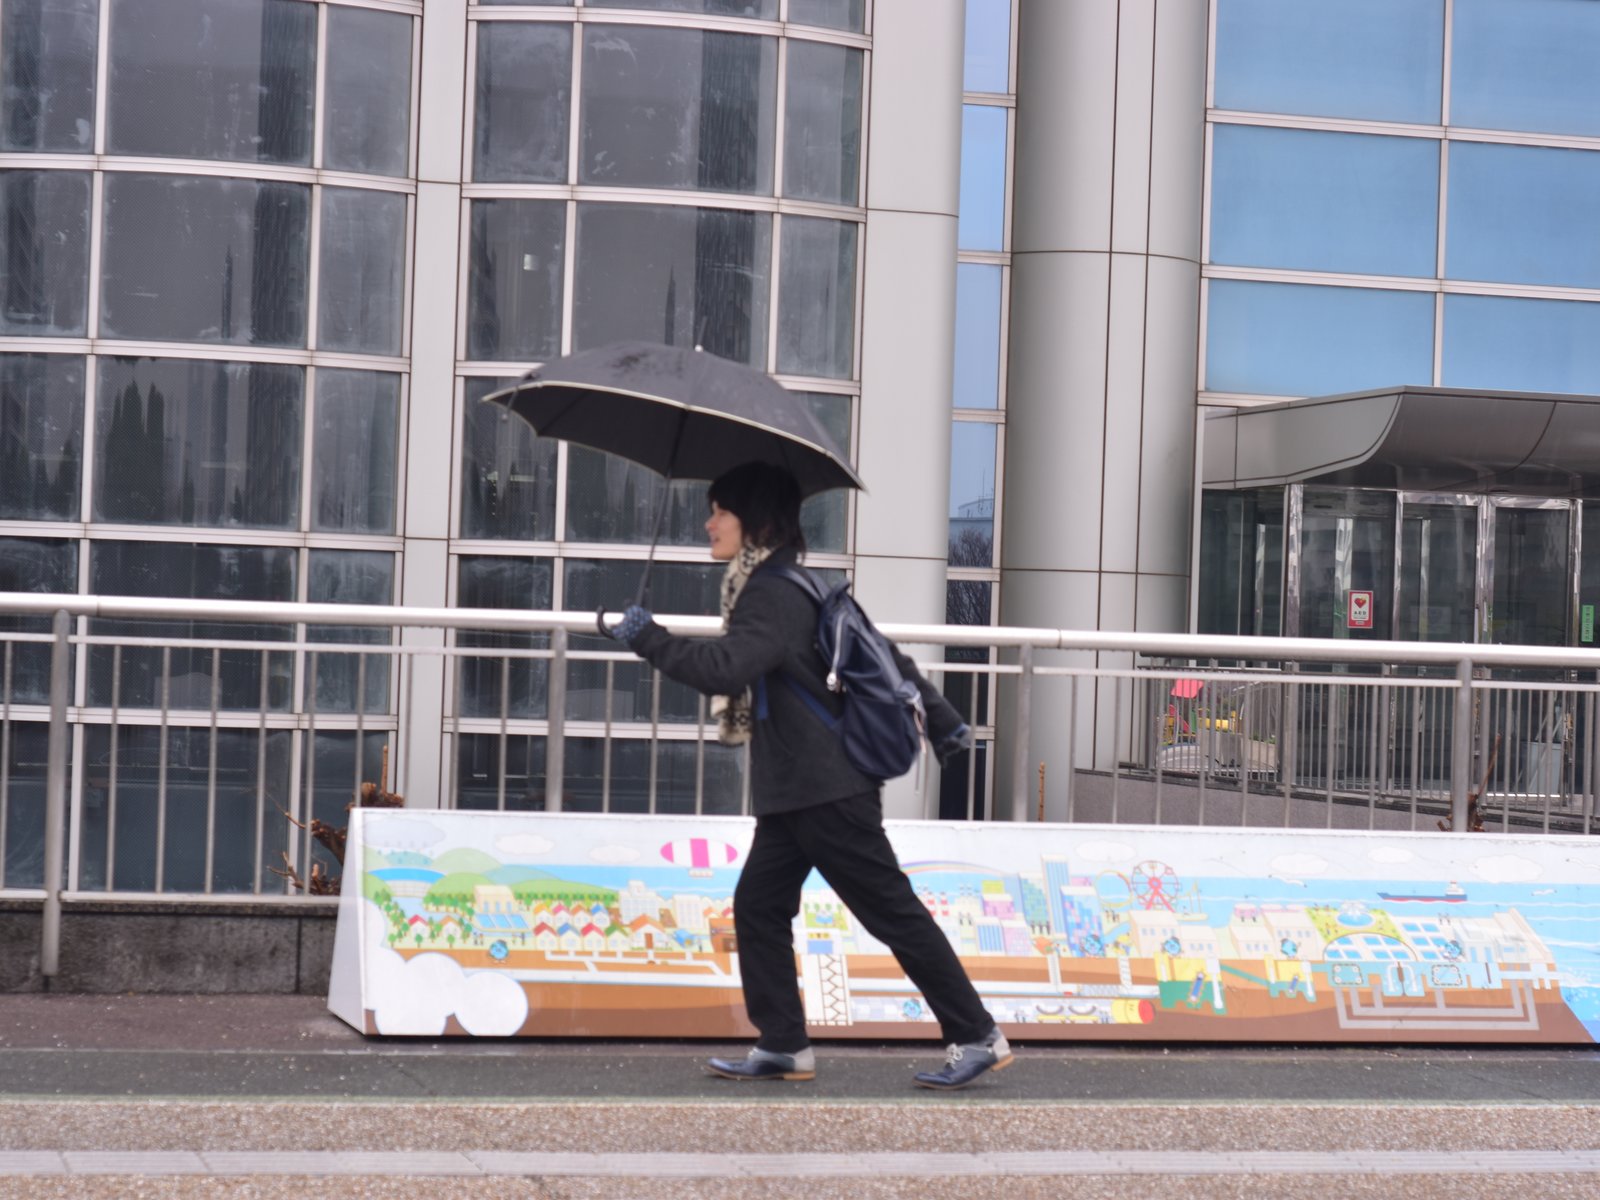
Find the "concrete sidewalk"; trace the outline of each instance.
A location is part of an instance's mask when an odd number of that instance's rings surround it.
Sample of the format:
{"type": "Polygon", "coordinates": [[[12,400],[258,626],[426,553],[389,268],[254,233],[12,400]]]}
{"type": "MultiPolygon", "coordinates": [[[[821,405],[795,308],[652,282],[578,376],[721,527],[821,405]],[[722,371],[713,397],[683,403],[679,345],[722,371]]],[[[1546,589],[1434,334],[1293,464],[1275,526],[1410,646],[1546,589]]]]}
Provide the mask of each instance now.
{"type": "Polygon", "coordinates": [[[744,1047],[710,1042],[487,1041],[368,1039],[330,1016],[319,998],[290,996],[104,996],[27,994],[0,998],[0,1196],[303,1196],[310,1180],[332,1195],[596,1197],[846,1196],[991,1197],[1147,1195],[1155,1185],[1167,1196],[1594,1196],[1600,1190],[1600,1049],[1542,1049],[1017,1043],[1018,1063],[961,1094],[916,1090],[910,1076],[940,1059],[939,1047],[920,1044],[820,1043],[815,1082],[742,1084],[705,1075],[699,1060],[744,1047]]]}

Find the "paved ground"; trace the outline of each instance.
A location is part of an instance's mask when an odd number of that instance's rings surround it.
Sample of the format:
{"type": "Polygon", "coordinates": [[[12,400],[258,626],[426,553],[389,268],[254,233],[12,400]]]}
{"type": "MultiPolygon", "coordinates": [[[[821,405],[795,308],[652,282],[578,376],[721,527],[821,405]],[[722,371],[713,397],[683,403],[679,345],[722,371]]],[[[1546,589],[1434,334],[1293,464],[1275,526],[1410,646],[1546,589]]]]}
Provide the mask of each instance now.
{"type": "Polygon", "coordinates": [[[592,1197],[609,1200],[741,1197],[988,1197],[1297,1196],[1600,1197],[1600,1050],[1589,1048],[1274,1047],[1019,1043],[1016,1066],[960,1095],[915,1090],[910,1075],[939,1060],[936,1046],[831,1042],[820,1047],[814,1083],[741,1084],[706,1076],[697,1064],[709,1054],[742,1052],[727,1043],[366,1039],[330,1016],[319,999],[302,997],[33,996],[0,996],[0,1197],[592,1197]]]}

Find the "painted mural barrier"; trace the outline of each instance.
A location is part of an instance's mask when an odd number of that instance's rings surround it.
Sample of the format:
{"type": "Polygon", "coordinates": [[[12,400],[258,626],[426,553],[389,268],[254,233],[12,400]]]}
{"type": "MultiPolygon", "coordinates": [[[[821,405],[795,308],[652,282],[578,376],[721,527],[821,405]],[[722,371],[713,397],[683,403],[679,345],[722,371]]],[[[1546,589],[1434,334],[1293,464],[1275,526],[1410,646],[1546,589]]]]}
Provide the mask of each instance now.
{"type": "MultiPolygon", "coordinates": [[[[1600,842],[1578,837],[892,821],[888,828],[902,865],[1009,1036],[1026,1039],[1592,1043],[1600,1029],[1600,842]]],[[[362,809],[353,810],[329,1001],[333,1013],[368,1035],[743,1038],[753,1032],[743,1013],[732,909],[733,888],[755,826],[750,819],[362,809]]],[[[937,1039],[938,1024],[884,947],[813,873],[795,923],[797,974],[813,1038],[937,1039]]]]}

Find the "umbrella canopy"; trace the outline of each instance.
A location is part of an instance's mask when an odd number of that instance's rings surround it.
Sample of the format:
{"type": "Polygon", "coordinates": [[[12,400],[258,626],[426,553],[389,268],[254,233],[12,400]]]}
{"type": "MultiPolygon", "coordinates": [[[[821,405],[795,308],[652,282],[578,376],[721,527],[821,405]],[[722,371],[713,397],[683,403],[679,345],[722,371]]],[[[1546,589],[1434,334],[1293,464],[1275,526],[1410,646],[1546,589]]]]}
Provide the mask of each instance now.
{"type": "Polygon", "coordinates": [[[485,396],[526,420],[540,437],[563,439],[623,457],[670,478],[711,480],[743,462],[759,461],[784,466],[797,478],[803,497],[838,487],[863,487],[845,455],[819,423],[805,401],[760,371],[704,352],[645,342],[618,342],[549,361],[514,386],[485,396]]]}

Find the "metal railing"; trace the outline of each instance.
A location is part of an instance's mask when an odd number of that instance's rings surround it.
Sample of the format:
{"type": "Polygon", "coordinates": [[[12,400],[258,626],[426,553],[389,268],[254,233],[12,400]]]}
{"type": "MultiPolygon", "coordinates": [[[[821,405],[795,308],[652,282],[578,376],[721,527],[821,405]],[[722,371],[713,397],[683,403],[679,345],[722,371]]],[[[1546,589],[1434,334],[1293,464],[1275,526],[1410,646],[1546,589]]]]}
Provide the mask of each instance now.
{"type": "MultiPolygon", "coordinates": [[[[595,634],[593,614],[0,594],[0,893],[44,896],[47,975],[52,974],[62,895],[283,896],[334,863],[316,843],[313,822],[339,823],[364,784],[383,782],[415,806],[627,813],[740,813],[749,811],[745,750],[718,746],[705,701],[595,634]]],[[[900,816],[1375,828],[1592,831],[1600,773],[1600,650],[1270,639],[978,627],[884,625],[964,709],[978,745],[940,773],[930,761],[891,788],[888,811],[900,816]]],[[[662,618],[678,634],[715,636],[714,618],[662,618]]]]}

